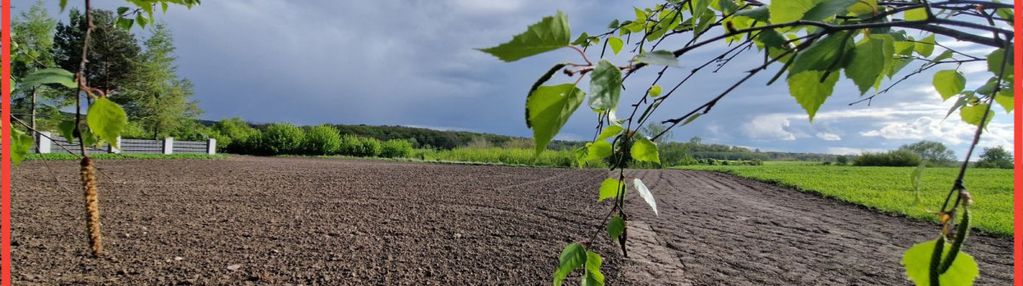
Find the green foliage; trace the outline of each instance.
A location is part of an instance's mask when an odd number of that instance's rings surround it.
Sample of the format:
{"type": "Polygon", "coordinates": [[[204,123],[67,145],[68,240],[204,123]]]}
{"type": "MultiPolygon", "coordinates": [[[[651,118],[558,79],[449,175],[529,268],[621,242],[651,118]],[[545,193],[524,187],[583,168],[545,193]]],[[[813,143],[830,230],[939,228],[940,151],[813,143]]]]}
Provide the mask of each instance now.
{"type": "Polygon", "coordinates": [[[20,88],[31,88],[46,84],[57,84],[69,88],[76,88],[77,86],[74,78],[74,74],[66,70],[58,68],[48,68],[34,71],[21,79],[18,83],[20,88]]]}
{"type": "Polygon", "coordinates": [[[563,84],[554,86],[541,86],[527,97],[526,109],[527,119],[527,126],[533,129],[536,153],[538,154],[542,152],[578,107],[585,97],[584,93],[572,84],[563,84]]]}
{"type": "Polygon", "coordinates": [[[217,137],[218,145],[223,146],[227,152],[238,153],[249,153],[252,151],[245,148],[248,142],[259,136],[260,131],[256,129],[240,118],[236,117],[221,120],[213,125],[213,130],[223,137],[217,137]]]}
{"type": "Polygon", "coordinates": [[[603,201],[607,199],[614,199],[618,197],[618,194],[622,187],[624,187],[623,183],[620,180],[612,178],[607,178],[600,185],[598,201],[603,201]]]}
{"type": "Polygon", "coordinates": [[[939,142],[929,141],[924,140],[916,143],[904,145],[898,148],[901,150],[906,150],[915,153],[920,156],[923,161],[932,166],[949,166],[956,162],[956,157],[954,152],[950,150],[943,144],[939,142]]]}
{"type": "MultiPolygon", "coordinates": [[[[941,205],[949,190],[949,180],[955,178],[960,169],[949,167],[931,167],[922,173],[919,188],[919,200],[910,179],[917,167],[881,167],[829,166],[798,164],[766,164],[762,166],[685,166],[684,169],[728,172],[739,176],[773,183],[868,207],[882,212],[899,214],[920,220],[938,222],[934,207],[941,205]]],[[[977,198],[970,208],[974,228],[1002,236],[1011,236],[1013,232],[1013,171],[1006,169],[970,169],[964,179],[964,185],[968,186],[973,197],[977,198]]]]}
{"type": "Polygon", "coordinates": [[[974,166],[980,168],[991,168],[1012,169],[1014,163],[1012,154],[1003,148],[999,146],[997,147],[985,148],[974,166]]]}
{"type": "MultiPolygon", "coordinates": [[[[87,82],[91,87],[103,90],[118,90],[124,84],[130,82],[134,67],[133,63],[141,49],[138,45],[133,34],[125,30],[115,27],[116,17],[112,11],[93,9],[91,13],[94,27],[91,35],[87,58],[88,62],[85,72],[87,82]]],[[[57,66],[69,71],[78,71],[82,55],[82,45],[84,41],[84,32],[82,28],[85,21],[85,15],[76,9],[70,9],[68,22],[58,24],[54,38],[53,56],[57,66]]]]}
{"type": "Polygon", "coordinates": [[[10,148],[11,164],[16,167],[28,154],[34,143],[33,137],[18,129],[12,129],[11,135],[11,150],[10,148]]]}
{"type": "MultiPolygon", "coordinates": [[[[575,155],[570,151],[564,150],[560,151],[546,150],[538,155],[530,148],[508,148],[491,147],[487,148],[458,148],[447,150],[434,150],[430,149],[422,150],[418,150],[413,157],[420,159],[429,161],[448,162],[463,162],[484,163],[508,165],[540,166],[549,167],[572,167],[576,165],[575,155]]],[[[588,161],[587,164],[593,164],[588,161]]]]}
{"type": "Polygon", "coordinates": [[[512,40],[495,47],[480,49],[482,51],[490,54],[506,62],[512,62],[527,57],[565,47],[570,44],[571,37],[567,17],[565,14],[559,11],[555,16],[545,17],[539,22],[529,26],[525,32],[514,36],[512,40]]]}
{"type": "Polygon", "coordinates": [[[126,114],[120,106],[106,98],[102,97],[95,100],[88,110],[87,120],[90,131],[104,141],[117,147],[117,138],[128,123],[126,114]]]}
{"type": "Polygon", "coordinates": [[[815,71],[805,71],[789,77],[788,82],[791,94],[807,113],[811,121],[819,108],[833,92],[833,88],[838,79],[838,73],[833,72],[815,71]]]}
{"type": "Polygon", "coordinates": [[[894,49],[893,44],[890,38],[877,35],[873,35],[857,44],[851,60],[849,64],[845,69],[845,75],[856,84],[861,94],[863,94],[872,87],[880,83],[883,78],[883,72],[885,67],[889,65],[892,59],[890,53],[885,54],[885,50],[890,50],[894,49]]]}
{"type": "Polygon", "coordinates": [[[119,96],[112,98],[124,106],[130,118],[139,122],[144,129],[154,138],[159,138],[184,133],[208,136],[210,132],[200,132],[190,129],[199,126],[193,123],[202,113],[197,104],[192,98],[194,94],[192,83],[178,76],[175,62],[173,39],[169,29],[163,24],[152,25],[149,30],[151,34],[144,42],[145,50],[132,62],[132,73],[127,82],[122,85],[119,96]]]}
{"type": "Polygon", "coordinates": [[[613,215],[607,226],[607,231],[610,238],[614,241],[618,239],[624,232],[626,227],[626,223],[624,219],[617,215],[613,215]]]}
{"type": "Polygon", "coordinates": [[[814,0],[791,0],[789,1],[781,1],[773,2],[768,7],[771,23],[781,23],[794,21],[802,19],[807,12],[814,8],[815,5],[821,1],[814,0]]]}
{"type": "Polygon", "coordinates": [[[622,88],[622,76],[620,70],[615,66],[606,60],[601,60],[594,69],[591,74],[589,107],[599,113],[616,109],[620,96],[622,88]]]}
{"type": "Polygon", "coordinates": [[[633,143],[631,147],[631,158],[638,161],[645,162],[649,162],[657,164],[660,164],[660,155],[659,157],[657,146],[652,142],[645,137],[639,136],[633,143]]]}
{"type": "MultiPolygon", "coordinates": [[[[902,263],[905,267],[908,277],[918,285],[923,286],[932,285],[930,281],[931,262],[936,248],[936,243],[942,243],[944,251],[941,253],[948,253],[950,249],[949,245],[943,243],[943,240],[932,240],[916,244],[909,248],[904,254],[902,263]]],[[[939,276],[940,285],[952,286],[965,285],[973,285],[974,280],[979,276],[979,269],[977,264],[973,257],[963,252],[958,252],[956,258],[946,272],[939,276]]],[[[947,259],[947,255],[942,258],[947,259]]]]}
{"type": "Polygon", "coordinates": [[[339,131],[334,127],[327,125],[320,125],[318,126],[310,127],[306,132],[302,148],[303,153],[309,155],[328,155],[337,154],[341,147],[341,137],[339,131]]]}
{"type": "Polygon", "coordinates": [[[554,286],[560,286],[570,273],[575,270],[584,266],[588,257],[587,251],[583,245],[578,243],[571,243],[564,248],[559,258],[559,265],[556,270],[554,275],[553,282],[554,286]]]}
{"type": "Polygon", "coordinates": [[[380,156],[386,158],[400,158],[409,157],[413,153],[414,149],[412,143],[407,140],[395,139],[390,140],[382,142],[382,150],[380,156]]]}
{"type": "Polygon", "coordinates": [[[267,126],[260,136],[260,142],[262,149],[271,154],[297,154],[301,149],[302,143],[304,142],[305,132],[300,128],[289,123],[275,123],[267,126]]]}
{"type": "Polygon", "coordinates": [[[944,70],[935,73],[932,81],[933,85],[942,98],[946,100],[961,92],[965,89],[966,80],[962,73],[954,70],[944,70]]]}
{"type": "Polygon", "coordinates": [[[911,166],[916,166],[920,164],[922,160],[921,156],[913,151],[905,149],[900,149],[898,150],[875,153],[863,153],[855,158],[853,164],[856,166],[902,166],[906,167],[911,166]]]}

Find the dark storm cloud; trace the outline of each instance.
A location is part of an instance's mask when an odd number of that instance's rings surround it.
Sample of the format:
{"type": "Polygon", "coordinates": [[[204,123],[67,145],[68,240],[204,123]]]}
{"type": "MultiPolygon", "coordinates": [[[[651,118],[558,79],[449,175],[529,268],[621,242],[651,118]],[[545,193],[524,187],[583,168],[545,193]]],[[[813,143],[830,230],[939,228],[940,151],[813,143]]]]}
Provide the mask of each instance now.
{"type": "MultiPolygon", "coordinates": [[[[565,49],[513,63],[504,63],[473,49],[502,43],[527,25],[560,9],[568,14],[574,33],[602,31],[613,18],[633,18],[631,7],[650,4],[624,1],[552,1],[530,0],[500,1],[464,0],[430,1],[207,1],[191,10],[175,7],[157,18],[167,23],[174,33],[180,74],[195,82],[197,96],[208,120],[239,116],[255,122],[288,121],[301,124],[334,123],[394,124],[528,136],[522,117],[525,93],[531,83],[552,63],[577,56],[565,49]]],[[[777,150],[847,153],[888,148],[922,139],[940,140],[961,151],[970,129],[955,118],[941,120],[950,103],[942,103],[924,78],[907,82],[899,92],[877,98],[872,106],[846,104],[858,98],[845,78],[811,125],[782,82],[765,87],[767,76],[757,76],[720,103],[712,113],[675,132],[676,141],[699,135],[707,141],[777,150]]],[[[717,73],[694,77],[653,119],[662,120],[676,116],[714,96],[756,64],[758,57],[740,57],[717,73]]],[[[594,117],[584,106],[562,131],[561,139],[585,139],[591,136],[594,117]]],[[[985,145],[1011,145],[1011,120],[1000,111],[985,145]]],[[[670,70],[662,84],[666,88],[713,53],[697,53],[680,58],[683,68],[670,70]]],[[[649,68],[630,79],[622,99],[632,103],[656,72],[649,68]]],[[[95,1],[97,7],[116,8],[121,1],[95,1]]],[[[33,1],[14,0],[15,14],[33,1]]],[[[971,74],[971,88],[987,75],[971,74]]]]}

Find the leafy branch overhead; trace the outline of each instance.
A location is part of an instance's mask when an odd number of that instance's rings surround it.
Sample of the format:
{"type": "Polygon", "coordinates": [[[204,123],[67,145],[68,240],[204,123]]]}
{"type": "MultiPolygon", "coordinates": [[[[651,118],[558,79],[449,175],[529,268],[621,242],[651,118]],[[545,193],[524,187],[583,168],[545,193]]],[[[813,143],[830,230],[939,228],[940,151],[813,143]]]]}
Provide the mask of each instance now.
{"type": "MultiPolygon", "coordinates": [[[[994,116],[990,107],[996,103],[1011,113],[1014,99],[1012,82],[1013,6],[995,1],[930,1],[824,0],[759,1],[745,0],[667,0],[652,7],[632,9],[629,19],[613,19],[604,32],[579,34],[573,39],[565,13],[559,12],[532,25],[506,43],[480,50],[508,62],[562,48],[574,50],[580,58],[555,64],[535,82],[526,98],[526,125],[532,129],[538,155],[554,139],[587,95],[579,84],[585,76],[589,78],[588,105],[598,118],[593,141],[576,151],[579,164],[600,159],[619,174],[602,182],[596,199],[612,203],[606,224],[608,235],[624,246],[628,221],[624,208],[625,192],[631,187],[656,211],[654,196],[638,178],[628,187],[624,170],[631,164],[660,164],[656,142],[674,127],[687,125],[708,112],[736,89],[762,72],[768,86],[783,79],[791,96],[812,121],[824,103],[840,95],[857,97],[852,104],[871,101],[911,78],[931,73],[937,100],[957,100],[948,114],[958,113],[964,122],[978,126],[967,160],[986,125],[994,116]],[[641,135],[641,127],[653,120],[663,102],[687,89],[683,86],[696,74],[710,70],[715,73],[727,65],[748,65],[743,76],[703,103],[697,103],[692,109],[660,122],[669,126],[655,134],[641,135]],[[986,63],[991,76],[983,85],[975,86],[966,80],[962,65],[986,63]],[[653,67],[653,81],[645,88],[625,88],[631,75],[653,67]],[[988,54],[975,54],[978,49],[955,50],[964,44],[947,44],[957,41],[996,49],[988,54]],[[697,49],[720,52],[708,60],[691,56],[697,49]],[[845,79],[855,88],[846,91],[837,86],[845,79]],[[556,78],[569,77],[566,83],[545,85],[556,78]],[[625,56],[628,60],[616,64],[610,55],[625,56]],[[633,98],[630,104],[620,103],[624,98],[633,98]]],[[[929,255],[924,259],[950,265],[953,270],[929,268],[925,272],[944,285],[969,285],[976,276],[976,266],[956,247],[951,247],[945,257],[929,255]]],[[[564,272],[582,267],[587,243],[571,245],[555,275],[555,284],[561,284],[564,272]]],[[[951,191],[940,214],[951,217],[968,206],[959,199],[967,195],[959,177],[951,191]]],[[[967,239],[947,230],[943,235],[954,246],[967,239]]],[[[916,264],[906,264],[910,277],[920,285],[929,285],[915,276],[916,264]]],[[[906,256],[913,262],[927,254],[914,247],[906,256]]],[[[941,242],[923,246],[941,251],[941,242]]]]}

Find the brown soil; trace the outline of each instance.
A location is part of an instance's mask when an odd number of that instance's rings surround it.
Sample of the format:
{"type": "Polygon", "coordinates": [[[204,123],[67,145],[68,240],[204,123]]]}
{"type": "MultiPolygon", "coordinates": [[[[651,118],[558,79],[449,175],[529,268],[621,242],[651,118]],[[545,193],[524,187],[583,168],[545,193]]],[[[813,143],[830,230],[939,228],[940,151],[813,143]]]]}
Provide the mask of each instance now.
{"type": "MultiPolygon", "coordinates": [[[[598,184],[606,175],[606,171],[445,165],[319,159],[234,157],[217,161],[98,161],[102,219],[106,257],[99,259],[88,258],[83,199],[77,184],[77,162],[27,162],[13,171],[13,273],[15,285],[92,284],[125,285],[211,284],[402,285],[548,285],[559,252],[566,243],[587,238],[609,208],[594,202],[598,184]]],[[[631,202],[630,259],[626,261],[607,239],[598,239],[595,248],[605,256],[604,271],[611,283],[634,285],[682,285],[905,284],[898,261],[903,248],[934,235],[934,225],[884,215],[811,195],[720,174],[678,171],[635,171],[654,191],[661,213],[658,218],[636,197],[631,202]]],[[[974,236],[966,249],[982,263],[982,284],[1008,285],[1011,278],[1011,239],[974,236]]]]}

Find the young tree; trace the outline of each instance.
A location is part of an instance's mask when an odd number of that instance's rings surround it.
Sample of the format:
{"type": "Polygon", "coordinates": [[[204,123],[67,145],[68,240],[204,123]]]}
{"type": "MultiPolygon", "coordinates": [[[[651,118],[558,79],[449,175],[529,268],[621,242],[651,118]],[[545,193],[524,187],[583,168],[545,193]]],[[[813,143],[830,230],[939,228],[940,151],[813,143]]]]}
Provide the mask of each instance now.
{"type": "Polygon", "coordinates": [[[985,148],[975,166],[981,168],[998,168],[1009,169],[1013,168],[1013,156],[1006,150],[1000,146],[996,147],[990,148],[985,148]]]}
{"type": "MultiPolygon", "coordinates": [[[[964,122],[977,126],[966,162],[993,114],[990,107],[996,103],[1011,111],[1013,74],[1013,4],[989,1],[773,0],[665,0],[650,7],[632,9],[636,18],[612,20],[605,31],[572,35],[567,15],[560,11],[533,24],[507,42],[480,50],[508,63],[565,47],[577,53],[576,60],[558,61],[533,83],[525,99],[525,125],[532,130],[538,153],[542,152],[584,101],[597,116],[598,137],[576,153],[598,154],[615,162],[608,165],[617,175],[606,179],[599,189],[600,199],[614,199],[604,224],[611,239],[617,240],[625,253],[627,215],[625,205],[627,159],[656,162],[658,156],[655,141],[673,128],[686,125],[706,115],[742,85],[764,72],[767,85],[780,81],[787,85],[793,100],[804,109],[810,121],[836,90],[836,85],[844,74],[855,86],[842,92],[864,96],[852,103],[868,102],[906,80],[933,68],[949,67],[933,74],[933,85],[943,99],[956,99],[957,105],[948,113],[958,113],[964,122]],[[638,132],[675,93],[697,73],[718,72],[725,65],[743,65],[743,75],[722,87],[722,91],[690,109],[673,112],[673,118],[661,121],[669,127],[662,133],[649,137],[638,132]],[[980,88],[966,90],[966,77],[957,67],[970,62],[986,63],[990,78],[980,88]],[[955,46],[943,44],[954,40],[992,49],[956,50],[955,46]],[[635,84],[635,73],[652,69],[651,81],[635,84]],[[623,91],[635,92],[635,101],[620,103],[623,91]],[[899,78],[900,71],[914,61],[922,64],[899,78]],[[698,51],[715,51],[710,57],[700,57],[698,51]],[[548,85],[555,77],[572,79],[548,85]],[[588,95],[581,83],[584,77],[588,77],[588,95]],[[749,52],[753,55],[732,61],[749,52]],[[688,67],[673,70],[684,62],[688,67]]],[[[968,165],[963,165],[937,214],[943,230],[934,240],[918,243],[904,253],[904,264],[910,279],[920,285],[947,285],[946,280],[970,284],[979,274],[976,263],[960,250],[970,226],[969,209],[972,200],[962,180],[968,165]]],[[[604,277],[600,271],[600,255],[590,248],[591,239],[566,245],[554,274],[554,285],[561,285],[570,273],[582,269],[582,284],[603,285],[604,277]]],[[[655,198],[640,178],[632,178],[632,190],[657,213],[655,198]]]]}
{"type": "Polygon", "coordinates": [[[945,166],[953,164],[956,160],[955,153],[947,148],[945,145],[939,142],[925,140],[916,143],[904,145],[899,148],[899,150],[906,150],[918,154],[923,160],[932,165],[939,166],[945,166]]]}
{"type": "MultiPolygon", "coordinates": [[[[29,10],[22,12],[19,18],[12,25],[12,41],[19,43],[19,47],[12,57],[11,69],[13,78],[22,78],[34,72],[55,66],[54,59],[51,52],[55,30],[57,24],[56,20],[50,17],[42,0],[38,0],[29,10]]],[[[19,115],[28,113],[30,129],[35,130],[37,126],[37,96],[46,89],[46,85],[38,85],[21,91],[23,96],[15,100],[12,110],[19,111],[19,115]]]]}

